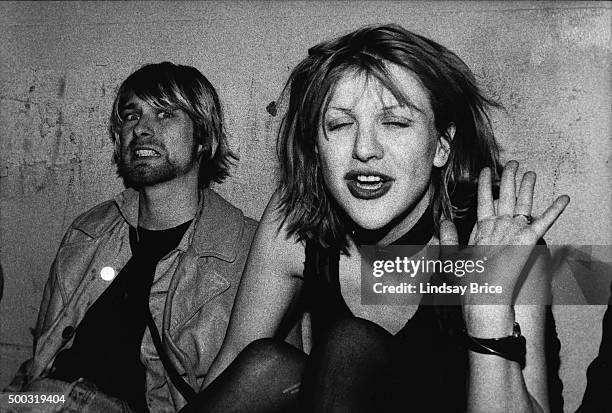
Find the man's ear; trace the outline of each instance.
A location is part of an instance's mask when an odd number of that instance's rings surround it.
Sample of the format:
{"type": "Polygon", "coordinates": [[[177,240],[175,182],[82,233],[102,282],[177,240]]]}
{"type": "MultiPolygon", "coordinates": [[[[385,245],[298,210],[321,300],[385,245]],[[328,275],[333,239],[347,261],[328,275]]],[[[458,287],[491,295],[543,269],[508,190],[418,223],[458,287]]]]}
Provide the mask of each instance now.
{"type": "Polygon", "coordinates": [[[197,150],[200,155],[208,154],[211,159],[216,148],[213,148],[214,142],[212,142],[207,138],[205,142],[203,143],[198,144],[198,148],[197,150]]]}
{"type": "Polygon", "coordinates": [[[440,168],[445,166],[448,161],[450,154],[451,147],[451,143],[454,137],[456,130],[456,126],[452,122],[447,129],[445,134],[439,136],[433,161],[433,166],[440,168]]]}

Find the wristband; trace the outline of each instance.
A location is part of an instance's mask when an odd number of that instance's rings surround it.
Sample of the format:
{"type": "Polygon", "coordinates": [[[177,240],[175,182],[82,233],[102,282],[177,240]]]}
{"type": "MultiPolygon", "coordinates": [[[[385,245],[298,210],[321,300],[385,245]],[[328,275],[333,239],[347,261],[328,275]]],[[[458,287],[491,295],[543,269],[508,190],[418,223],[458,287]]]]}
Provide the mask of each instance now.
{"type": "Polygon", "coordinates": [[[468,349],[477,353],[496,355],[511,361],[518,362],[522,370],[525,366],[526,360],[526,339],[521,334],[519,323],[515,322],[513,326],[513,335],[500,338],[478,338],[465,334],[466,342],[468,349]]]}

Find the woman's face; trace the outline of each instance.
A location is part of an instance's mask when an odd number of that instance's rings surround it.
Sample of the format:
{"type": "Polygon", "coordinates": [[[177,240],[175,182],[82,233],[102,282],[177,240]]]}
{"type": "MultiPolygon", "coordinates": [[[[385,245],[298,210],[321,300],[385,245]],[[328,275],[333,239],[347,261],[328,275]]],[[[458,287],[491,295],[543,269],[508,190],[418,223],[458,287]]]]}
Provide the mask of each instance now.
{"type": "Polygon", "coordinates": [[[323,119],[317,142],[317,148],[325,183],[335,199],[357,225],[368,230],[380,229],[397,219],[397,224],[400,235],[409,229],[428,205],[430,180],[433,166],[441,167],[446,163],[448,156],[448,142],[439,136],[434,126],[434,115],[426,91],[413,73],[393,64],[386,65],[399,87],[412,105],[403,105],[374,77],[367,78],[362,74],[347,73],[337,84],[323,119]]]}

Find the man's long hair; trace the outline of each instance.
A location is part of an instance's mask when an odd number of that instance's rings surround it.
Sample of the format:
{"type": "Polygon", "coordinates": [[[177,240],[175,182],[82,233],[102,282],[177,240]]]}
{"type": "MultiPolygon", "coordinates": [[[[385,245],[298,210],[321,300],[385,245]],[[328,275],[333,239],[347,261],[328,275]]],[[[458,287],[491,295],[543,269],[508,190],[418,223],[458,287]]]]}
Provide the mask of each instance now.
{"type": "Polygon", "coordinates": [[[229,175],[229,169],[237,157],[229,148],[225,127],[222,107],[216,90],[203,74],[193,67],[173,64],[169,61],[156,64],[147,64],[130,75],[120,86],[113,104],[109,127],[110,137],[115,146],[114,161],[119,166],[120,146],[119,134],[123,121],[120,110],[131,96],[136,96],[154,107],[161,108],[180,108],[188,114],[194,125],[194,140],[204,148],[199,167],[199,187],[208,187],[212,181],[220,183],[229,175]]]}

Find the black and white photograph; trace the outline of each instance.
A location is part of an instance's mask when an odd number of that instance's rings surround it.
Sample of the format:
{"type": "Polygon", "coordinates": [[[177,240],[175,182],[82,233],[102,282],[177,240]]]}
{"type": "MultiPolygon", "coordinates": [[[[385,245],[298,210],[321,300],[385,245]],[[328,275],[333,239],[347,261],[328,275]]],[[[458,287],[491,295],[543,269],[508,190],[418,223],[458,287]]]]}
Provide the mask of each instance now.
{"type": "Polygon", "coordinates": [[[0,1],[0,412],[363,413],[607,413],[612,405],[612,1],[344,1],[221,0],[215,1],[0,1]]]}

